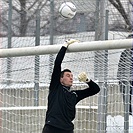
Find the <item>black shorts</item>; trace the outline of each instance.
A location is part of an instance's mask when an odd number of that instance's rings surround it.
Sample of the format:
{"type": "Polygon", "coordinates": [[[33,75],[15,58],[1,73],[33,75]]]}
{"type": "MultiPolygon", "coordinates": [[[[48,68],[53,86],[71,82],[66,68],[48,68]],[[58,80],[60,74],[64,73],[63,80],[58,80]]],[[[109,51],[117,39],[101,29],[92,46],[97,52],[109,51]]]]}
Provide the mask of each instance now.
{"type": "Polygon", "coordinates": [[[74,133],[73,130],[69,131],[70,130],[65,130],[54,127],[50,125],[45,125],[43,129],[42,133],[74,133]]]}

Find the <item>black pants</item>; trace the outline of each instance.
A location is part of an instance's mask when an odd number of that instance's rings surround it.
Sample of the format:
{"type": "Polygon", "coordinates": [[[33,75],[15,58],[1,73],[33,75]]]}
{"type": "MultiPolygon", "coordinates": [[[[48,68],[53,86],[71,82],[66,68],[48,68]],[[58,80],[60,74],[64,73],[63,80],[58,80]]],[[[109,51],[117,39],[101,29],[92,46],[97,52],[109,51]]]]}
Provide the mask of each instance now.
{"type": "MultiPolygon", "coordinates": [[[[130,81],[130,87],[129,94],[130,92],[129,97],[129,113],[131,116],[133,111],[132,110],[132,106],[131,99],[132,101],[131,97],[132,99],[133,87],[133,81],[130,81]]],[[[127,81],[123,81],[119,82],[120,87],[120,91],[123,95],[123,101],[125,104],[125,86],[127,83],[127,81]]]]}
{"type": "Polygon", "coordinates": [[[54,127],[50,125],[45,125],[43,129],[42,133],[75,133],[73,131],[65,130],[54,127]]]}

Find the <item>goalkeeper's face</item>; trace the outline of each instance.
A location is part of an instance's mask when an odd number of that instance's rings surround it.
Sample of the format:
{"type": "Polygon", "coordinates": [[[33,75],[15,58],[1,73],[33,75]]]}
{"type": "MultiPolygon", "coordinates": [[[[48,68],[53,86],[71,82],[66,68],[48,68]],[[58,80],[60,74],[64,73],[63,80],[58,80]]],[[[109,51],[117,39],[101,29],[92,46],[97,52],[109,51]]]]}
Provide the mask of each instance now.
{"type": "Polygon", "coordinates": [[[73,83],[73,74],[70,72],[64,72],[64,73],[60,79],[61,84],[68,87],[71,87],[73,83]]]}

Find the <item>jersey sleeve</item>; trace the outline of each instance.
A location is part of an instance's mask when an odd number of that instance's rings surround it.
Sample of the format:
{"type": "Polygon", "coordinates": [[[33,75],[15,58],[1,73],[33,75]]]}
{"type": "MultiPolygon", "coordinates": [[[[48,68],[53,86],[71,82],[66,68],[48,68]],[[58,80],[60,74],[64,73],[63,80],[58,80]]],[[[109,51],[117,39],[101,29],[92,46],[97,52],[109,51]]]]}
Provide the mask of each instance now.
{"type": "Polygon", "coordinates": [[[98,93],[100,90],[99,86],[94,82],[91,80],[91,81],[87,83],[89,87],[85,89],[81,90],[78,90],[74,91],[77,95],[77,102],[78,102],[83,99],[87,97],[92,96],[98,93]]]}
{"type": "Polygon", "coordinates": [[[52,73],[50,85],[49,89],[51,90],[56,88],[57,84],[61,83],[60,82],[61,67],[61,64],[64,58],[67,48],[63,46],[62,46],[56,57],[54,64],[53,72],[52,73]]]}

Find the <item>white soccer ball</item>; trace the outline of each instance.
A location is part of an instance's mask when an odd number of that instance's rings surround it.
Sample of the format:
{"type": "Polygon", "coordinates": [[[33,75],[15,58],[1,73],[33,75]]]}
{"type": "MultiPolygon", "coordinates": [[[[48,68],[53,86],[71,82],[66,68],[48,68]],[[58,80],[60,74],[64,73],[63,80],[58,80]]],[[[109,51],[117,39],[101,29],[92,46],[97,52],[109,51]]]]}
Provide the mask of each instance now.
{"type": "Polygon", "coordinates": [[[76,7],[73,3],[69,2],[66,2],[62,4],[59,9],[59,13],[60,13],[62,17],[69,19],[71,19],[75,16],[76,12],[76,7]]]}

